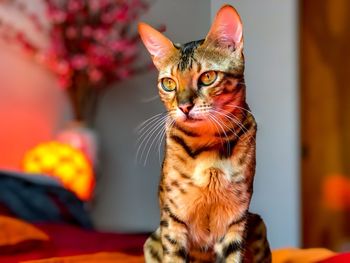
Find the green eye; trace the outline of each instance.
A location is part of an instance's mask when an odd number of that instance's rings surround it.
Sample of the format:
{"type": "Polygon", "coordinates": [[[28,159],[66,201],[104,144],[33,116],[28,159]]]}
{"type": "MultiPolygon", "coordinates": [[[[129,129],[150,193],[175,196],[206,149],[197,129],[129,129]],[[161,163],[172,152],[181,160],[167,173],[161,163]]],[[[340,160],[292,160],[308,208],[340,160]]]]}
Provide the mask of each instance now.
{"type": "Polygon", "coordinates": [[[162,87],[165,91],[170,92],[175,90],[176,88],[176,83],[173,79],[169,78],[163,78],[161,81],[162,87]]]}
{"type": "Polygon", "coordinates": [[[214,83],[218,75],[216,71],[206,71],[208,72],[204,72],[199,78],[199,84],[203,86],[208,86],[214,83]]]}

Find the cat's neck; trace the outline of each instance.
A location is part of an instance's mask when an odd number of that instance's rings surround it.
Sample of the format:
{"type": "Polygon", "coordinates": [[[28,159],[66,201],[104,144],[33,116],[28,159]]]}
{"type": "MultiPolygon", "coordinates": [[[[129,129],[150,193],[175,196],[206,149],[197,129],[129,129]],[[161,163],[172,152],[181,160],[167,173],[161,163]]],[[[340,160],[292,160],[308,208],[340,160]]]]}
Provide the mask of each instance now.
{"type": "Polygon", "coordinates": [[[195,128],[187,127],[178,123],[174,123],[167,126],[166,135],[166,140],[177,140],[185,142],[187,146],[194,150],[205,147],[225,147],[224,145],[234,140],[238,140],[244,134],[247,129],[246,125],[250,122],[249,119],[254,117],[250,113],[246,113],[239,123],[232,122],[224,124],[225,125],[222,129],[215,126],[211,127],[208,125],[201,127],[195,128]]]}

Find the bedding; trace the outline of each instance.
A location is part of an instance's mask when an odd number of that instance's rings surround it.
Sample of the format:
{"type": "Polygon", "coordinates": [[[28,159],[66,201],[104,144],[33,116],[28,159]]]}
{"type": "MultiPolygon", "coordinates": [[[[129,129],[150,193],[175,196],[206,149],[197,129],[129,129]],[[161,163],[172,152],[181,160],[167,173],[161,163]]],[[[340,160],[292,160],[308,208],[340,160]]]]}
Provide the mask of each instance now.
{"type": "Polygon", "coordinates": [[[309,263],[318,262],[321,260],[327,259],[336,254],[335,252],[322,248],[303,249],[291,248],[285,248],[283,249],[277,249],[273,251],[272,256],[272,262],[275,263],[309,263]]]}
{"type": "Polygon", "coordinates": [[[139,263],[144,262],[143,255],[136,256],[132,255],[128,255],[123,253],[114,252],[116,253],[109,253],[103,252],[105,253],[87,254],[89,255],[74,256],[55,258],[46,259],[29,261],[25,261],[25,263],[82,263],[80,262],[89,263],[113,263],[117,262],[132,263],[139,263]]]}
{"type": "Polygon", "coordinates": [[[349,263],[350,261],[350,253],[348,252],[346,253],[344,253],[336,255],[333,256],[325,259],[321,261],[318,262],[321,263],[349,263]]]}
{"type": "MultiPolygon", "coordinates": [[[[73,193],[65,189],[56,181],[43,175],[37,175],[0,171],[0,217],[7,222],[0,225],[0,239],[7,235],[6,243],[0,251],[0,262],[12,263],[33,260],[101,253],[121,253],[125,256],[131,255],[131,258],[142,254],[143,244],[148,235],[143,234],[133,235],[101,232],[93,230],[90,218],[84,203],[77,198],[73,193]],[[10,220],[12,224],[14,230],[10,232],[8,228],[10,220]],[[18,228],[28,229],[18,234],[18,228]]],[[[98,254],[101,256],[107,258],[105,254],[98,254]]]]}
{"type": "MultiPolygon", "coordinates": [[[[4,172],[0,171],[0,262],[13,263],[17,262],[38,263],[60,263],[91,262],[109,263],[116,262],[139,263],[143,262],[143,245],[149,234],[124,234],[101,232],[93,230],[91,222],[83,203],[72,193],[61,187],[59,183],[43,176],[4,172]]],[[[297,263],[310,262],[335,263],[350,262],[350,253],[340,254],[324,249],[282,249],[273,251],[273,263],[297,263]]]]}
{"type": "MultiPolygon", "coordinates": [[[[44,242],[32,249],[10,254],[0,254],[0,262],[12,263],[32,260],[45,259],[57,257],[64,257],[80,255],[93,254],[101,252],[119,252],[126,256],[131,258],[142,255],[142,248],[148,234],[124,234],[101,232],[89,229],[85,229],[77,226],[66,224],[45,223],[41,223],[32,225],[44,232],[49,238],[48,242],[44,242]]],[[[119,261],[122,262],[129,262],[127,261],[119,261]]]]}
{"type": "Polygon", "coordinates": [[[86,228],[92,228],[92,224],[89,216],[84,207],[84,203],[80,200],[71,192],[65,189],[56,181],[44,175],[34,175],[23,173],[17,173],[5,171],[0,171],[0,212],[8,211],[12,215],[30,222],[44,222],[67,223],[74,224],[86,228]]]}
{"type": "MultiPolygon", "coordinates": [[[[322,263],[346,263],[350,262],[350,253],[346,253],[337,255],[333,252],[326,249],[319,248],[309,249],[301,249],[292,248],[288,249],[282,249],[276,250],[272,252],[272,263],[316,263],[314,262],[322,263]]],[[[25,263],[82,263],[80,262],[88,263],[92,263],[96,262],[103,263],[143,263],[144,259],[142,254],[138,255],[133,255],[120,252],[104,252],[100,253],[97,253],[73,256],[55,257],[51,258],[35,260],[23,261],[25,263]]]]}
{"type": "Polygon", "coordinates": [[[28,249],[32,248],[40,244],[49,240],[49,237],[44,232],[32,225],[21,220],[6,216],[0,216],[0,254],[5,254],[14,253],[20,251],[24,251],[28,249]]]}

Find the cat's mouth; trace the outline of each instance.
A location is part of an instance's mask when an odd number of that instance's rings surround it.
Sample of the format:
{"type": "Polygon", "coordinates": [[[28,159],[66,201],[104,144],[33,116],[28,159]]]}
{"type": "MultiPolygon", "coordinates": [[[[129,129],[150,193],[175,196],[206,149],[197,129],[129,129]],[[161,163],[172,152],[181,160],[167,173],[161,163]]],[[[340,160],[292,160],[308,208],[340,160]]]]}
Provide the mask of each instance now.
{"type": "Polygon", "coordinates": [[[184,118],[184,120],[182,121],[191,123],[203,121],[204,119],[192,117],[188,115],[184,118]]]}
{"type": "Polygon", "coordinates": [[[176,115],[174,116],[176,121],[186,124],[189,124],[201,122],[205,121],[205,116],[199,114],[195,114],[191,112],[186,114],[182,112],[178,111],[176,115]]]}

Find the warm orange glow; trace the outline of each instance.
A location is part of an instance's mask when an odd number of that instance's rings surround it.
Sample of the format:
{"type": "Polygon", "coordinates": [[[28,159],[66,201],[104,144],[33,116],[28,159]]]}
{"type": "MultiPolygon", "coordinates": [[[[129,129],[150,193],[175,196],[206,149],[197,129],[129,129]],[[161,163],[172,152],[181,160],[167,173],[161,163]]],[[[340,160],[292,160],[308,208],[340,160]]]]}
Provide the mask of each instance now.
{"type": "Polygon", "coordinates": [[[327,208],[338,211],[342,211],[350,209],[350,181],[347,177],[342,175],[335,174],[325,177],[323,184],[323,198],[324,204],[327,208]]]}
{"type": "Polygon", "coordinates": [[[83,153],[79,150],[67,144],[60,143],[55,141],[44,143],[37,146],[28,152],[25,156],[23,162],[23,168],[25,172],[45,174],[59,179],[65,188],[73,192],[82,200],[87,200],[91,198],[95,183],[92,165],[83,153]]]}

